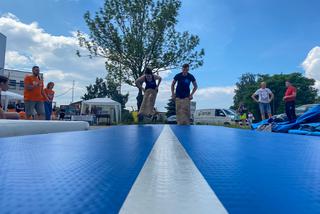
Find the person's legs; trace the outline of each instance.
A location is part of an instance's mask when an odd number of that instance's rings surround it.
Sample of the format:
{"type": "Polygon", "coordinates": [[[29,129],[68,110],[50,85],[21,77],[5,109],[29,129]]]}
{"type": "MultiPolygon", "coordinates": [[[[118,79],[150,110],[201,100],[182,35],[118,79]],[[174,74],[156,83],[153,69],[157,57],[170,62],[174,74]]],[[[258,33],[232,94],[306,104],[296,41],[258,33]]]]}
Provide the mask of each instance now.
{"type": "Polygon", "coordinates": [[[259,107],[262,120],[265,120],[265,111],[264,104],[263,103],[259,103],[259,107]]]}
{"type": "Polygon", "coordinates": [[[157,91],[153,89],[151,89],[150,94],[151,92],[150,99],[150,105],[148,111],[149,109],[149,114],[152,115],[154,115],[155,111],[154,113],[154,108],[157,95],[157,91]]]}
{"type": "Polygon", "coordinates": [[[147,115],[147,110],[148,106],[147,105],[150,94],[150,91],[148,90],[146,90],[144,94],[143,98],[138,114],[138,119],[141,123],[142,121],[144,116],[147,115]]]}
{"type": "Polygon", "coordinates": [[[51,120],[52,107],[52,103],[50,102],[44,102],[45,114],[45,119],[47,120],[51,120]]]}
{"type": "Polygon", "coordinates": [[[138,123],[142,123],[144,119],[144,116],[142,114],[138,114],[138,123]]]}
{"type": "Polygon", "coordinates": [[[49,102],[49,120],[51,120],[51,116],[53,111],[52,102],[49,102]]]}
{"type": "Polygon", "coordinates": [[[290,102],[286,102],[285,105],[285,111],[289,122],[290,121],[292,120],[291,113],[290,108],[291,110],[290,102]]]}
{"type": "Polygon", "coordinates": [[[65,114],[66,113],[60,113],[59,118],[59,120],[64,120],[65,114]]]}
{"type": "Polygon", "coordinates": [[[271,107],[269,103],[268,103],[266,104],[265,105],[265,109],[268,115],[269,120],[272,116],[271,107]]]}
{"type": "Polygon", "coordinates": [[[181,108],[181,100],[180,98],[176,98],[175,100],[176,108],[176,120],[178,125],[181,125],[181,118],[180,120],[181,114],[180,112],[181,108]]]}
{"type": "Polygon", "coordinates": [[[45,118],[46,120],[50,120],[49,111],[49,107],[48,102],[44,102],[45,114],[45,118]]]}
{"type": "Polygon", "coordinates": [[[35,102],[35,109],[37,114],[35,118],[37,120],[44,120],[45,118],[45,114],[44,103],[40,101],[39,102],[35,102]]]}
{"type": "Polygon", "coordinates": [[[295,120],[296,119],[295,106],[295,102],[293,101],[291,102],[290,103],[290,113],[292,120],[295,120]]]}
{"type": "Polygon", "coordinates": [[[297,118],[295,110],[295,104],[294,102],[292,110],[292,114],[294,119],[298,119],[297,118]]]}
{"type": "Polygon", "coordinates": [[[247,124],[247,115],[248,114],[244,113],[240,116],[241,121],[241,125],[244,126],[248,125],[247,124]]]}
{"type": "Polygon", "coordinates": [[[179,99],[181,98],[176,98],[176,116],[177,124],[180,125],[190,125],[190,100],[189,98],[179,99]]]}
{"type": "Polygon", "coordinates": [[[189,98],[185,98],[183,104],[184,117],[184,125],[190,125],[191,113],[190,108],[191,102],[189,98]]]}
{"type": "Polygon", "coordinates": [[[35,102],[31,101],[25,101],[25,111],[27,120],[33,119],[34,114],[35,102]]]}

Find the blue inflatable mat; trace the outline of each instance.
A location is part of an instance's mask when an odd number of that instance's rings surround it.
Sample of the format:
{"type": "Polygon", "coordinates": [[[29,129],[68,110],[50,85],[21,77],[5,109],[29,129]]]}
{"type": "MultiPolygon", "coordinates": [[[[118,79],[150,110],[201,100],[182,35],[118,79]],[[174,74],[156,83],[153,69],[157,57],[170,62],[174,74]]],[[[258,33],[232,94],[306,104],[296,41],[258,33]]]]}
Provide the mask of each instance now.
{"type": "Polygon", "coordinates": [[[307,135],[316,136],[320,136],[320,132],[316,131],[315,132],[302,130],[289,130],[288,134],[289,133],[292,134],[307,135]]]}
{"type": "Polygon", "coordinates": [[[0,213],[117,213],[123,203],[142,167],[156,140],[163,126],[123,126],[85,132],[76,132],[8,138],[0,138],[0,213]]]}
{"type": "Polygon", "coordinates": [[[174,132],[209,184],[215,192],[227,210],[231,213],[241,213],[245,214],[252,213],[266,214],[275,213],[319,213],[320,209],[320,180],[319,175],[320,171],[320,143],[319,138],[275,133],[258,132],[207,126],[194,126],[190,127],[173,127],[174,132]]]}
{"type": "Polygon", "coordinates": [[[196,206],[205,210],[217,208],[222,213],[242,213],[246,214],[283,213],[319,213],[320,207],[320,142],[318,137],[259,132],[210,126],[165,126],[148,126],[121,126],[84,132],[74,132],[22,137],[0,138],[0,213],[119,213],[184,213],[189,212],[196,213],[196,206]],[[160,202],[169,202],[157,210],[152,210],[151,202],[155,205],[160,202]],[[169,165],[168,160],[177,161],[169,165]],[[170,196],[170,202],[166,201],[166,196],[170,196]],[[194,191],[189,194],[184,190],[194,191]],[[175,212],[164,212],[171,209],[175,212]]]}

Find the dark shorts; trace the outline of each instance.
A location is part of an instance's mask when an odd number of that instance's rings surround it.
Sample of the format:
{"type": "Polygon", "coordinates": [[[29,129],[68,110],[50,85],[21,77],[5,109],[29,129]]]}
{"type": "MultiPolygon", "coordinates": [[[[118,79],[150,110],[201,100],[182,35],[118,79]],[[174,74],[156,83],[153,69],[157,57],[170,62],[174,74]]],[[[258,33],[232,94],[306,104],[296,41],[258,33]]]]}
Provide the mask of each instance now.
{"type": "Polygon", "coordinates": [[[36,115],[34,114],[41,115],[45,115],[44,103],[41,101],[25,101],[25,108],[26,116],[28,117],[36,115]]]}
{"type": "Polygon", "coordinates": [[[269,103],[259,103],[259,106],[261,115],[263,115],[267,113],[267,114],[271,114],[271,107],[269,103]]]}

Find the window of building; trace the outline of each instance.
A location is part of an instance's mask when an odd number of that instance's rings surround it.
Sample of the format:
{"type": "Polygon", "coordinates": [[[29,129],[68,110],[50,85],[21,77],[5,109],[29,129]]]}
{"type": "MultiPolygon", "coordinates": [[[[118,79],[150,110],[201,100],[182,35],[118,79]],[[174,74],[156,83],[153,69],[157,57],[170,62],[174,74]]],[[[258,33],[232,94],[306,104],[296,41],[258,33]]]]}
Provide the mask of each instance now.
{"type": "Polygon", "coordinates": [[[9,89],[14,89],[15,91],[16,87],[16,80],[9,80],[9,89]]]}
{"type": "Polygon", "coordinates": [[[19,87],[21,91],[22,90],[24,89],[24,81],[20,81],[19,87]]]}

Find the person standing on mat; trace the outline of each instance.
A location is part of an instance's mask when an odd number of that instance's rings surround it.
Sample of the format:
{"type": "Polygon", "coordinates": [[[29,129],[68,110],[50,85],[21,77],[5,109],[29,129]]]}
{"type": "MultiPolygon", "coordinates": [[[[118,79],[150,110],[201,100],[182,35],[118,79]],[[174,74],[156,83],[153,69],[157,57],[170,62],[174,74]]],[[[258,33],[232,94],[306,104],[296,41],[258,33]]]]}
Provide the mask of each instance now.
{"type": "Polygon", "coordinates": [[[40,70],[38,66],[33,66],[32,69],[32,75],[27,75],[24,79],[24,93],[25,109],[27,118],[29,119],[34,118],[32,119],[44,120],[45,118],[45,113],[43,101],[43,97],[45,96],[43,90],[43,81],[40,75],[40,70]]]}
{"type": "Polygon", "coordinates": [[[262,120],[264,120],[267,113],[269,119],[270,118],[272,117],[270,102],[273,100],[274,96],[274,95],[270,89],[265,86],[267,86],[265,82],[262,82],[261,85],[260,89],[259,89],[251,96],[254,101],[258,103],[259,103],[259,107],[262,120]],[[257,101],[256,96],[258,96],[258,100],[257,101]]]}
{"type": "Polygon", "coordinates": [[[141,106],[139,110],[138,117],[138,118],[140,122],[143,120],[144,116],[151,117],[155,113],[154,111],[154,107],[158,91],[159,86],[162,80],[160,76],[156,75],[155,76],[150,68],[146,68],[145,70],[145,74],[137,79],[135,82],[137,87],[144,92],[144,94],[141,106]],[[145,83],[145,87],[142,86],[143,83],[145,83]]]}
{"type": "Polygon", "coordinates": [[[295,106],[295,102],[297,93],[297,89],[293,86],[289,80],[288,79],[285,83],[287,89],[283,98],[283,99],[285,103],[285,108],[286,114],[288,118],[289,121],[293,121],[296,119],[295,106]]]}
{"type": "Polygon", "coordinates": [[[189,125],[190,123],[191,116],[190,109],[190,103],[198,87],[197,84],[195,77],[191,74],[189,72],[189,64],[184,64],[182,67],[182,72],[176,75],[171,85],[172,98],[175,100],[176,106],[176,112],[177,124],[180,125],[189,125]],[[191,93],[190,92],[190,83],[194,84],[193,85],[193,89],[191,93]],[[177,86],[175,90],[175,87],[175,86],[177,82],[177,86]]]}
{"type": "Polygon", "coordinates": [[[19,115],[15,112],[4,112],[1,105],[1,92],[3,91],[7,91],[9,88],[8,81],[9,83],[9,78],[4,76],[0,75],[0,119],[19,119],[19,115]]]}
{"type": "Polygon", "coordinates": [[[45,114],[46,120],[51,120],[52,108],[52,104],[55,92],[53,90],[54,84],[53,82],[49,82],[44,90],[45,99],[44,100],[45,114]]]}

